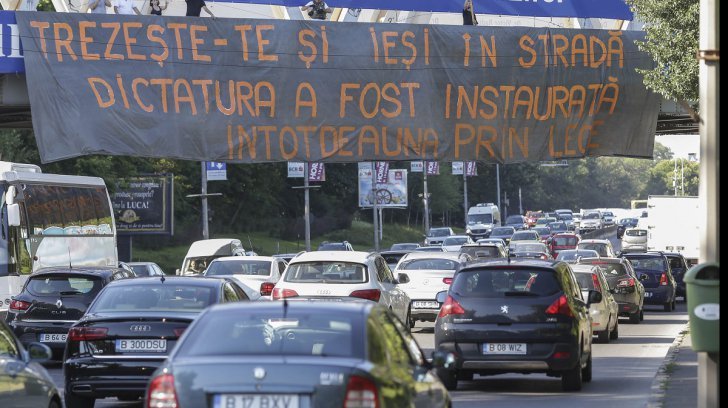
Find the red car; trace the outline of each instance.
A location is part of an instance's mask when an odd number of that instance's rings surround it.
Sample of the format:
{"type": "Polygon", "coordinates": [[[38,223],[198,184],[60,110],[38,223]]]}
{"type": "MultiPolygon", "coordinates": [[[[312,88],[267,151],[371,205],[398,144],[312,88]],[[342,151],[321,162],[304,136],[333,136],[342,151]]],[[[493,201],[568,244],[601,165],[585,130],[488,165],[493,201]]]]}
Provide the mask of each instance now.
{"type": "Polygon", "coordinates": [[[572,233],[557,233],[552,236],[549,243],[549,247],[552,255],[555,259],[558,255],[558,252],[562,250],[572,249],[576,249],[578,244],[581,239],[579,235],[572,233]]]}
{"type": "Polygon", "coordinates": [[[537,219],[544,217],[546,215],[541,211],[528,211],[525,216],[528,223],[529,228],[535,226],[537,219]]]}

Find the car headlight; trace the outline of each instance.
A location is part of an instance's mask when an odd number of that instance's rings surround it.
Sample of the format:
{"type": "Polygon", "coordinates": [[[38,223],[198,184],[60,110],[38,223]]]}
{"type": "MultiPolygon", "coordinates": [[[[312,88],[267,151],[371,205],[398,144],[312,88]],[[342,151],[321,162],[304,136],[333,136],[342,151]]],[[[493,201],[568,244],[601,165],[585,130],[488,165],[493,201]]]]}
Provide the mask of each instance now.
{"type": "Polygon", "coordinates": [[[471,234],[471,232],[472,232],[470,228],[467,228],[466,231],[467,234],[471,234]]]}

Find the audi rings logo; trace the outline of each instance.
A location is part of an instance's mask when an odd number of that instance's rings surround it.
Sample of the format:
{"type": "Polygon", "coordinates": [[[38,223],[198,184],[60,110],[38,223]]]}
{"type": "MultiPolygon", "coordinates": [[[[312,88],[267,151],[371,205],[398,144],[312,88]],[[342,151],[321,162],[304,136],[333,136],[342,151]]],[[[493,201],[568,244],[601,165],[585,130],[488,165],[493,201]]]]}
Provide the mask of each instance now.
{"type": "Polygon", "coordinates": [[[135,332],[146,332],[151,331],[151,326],[149,325],[134,325],[130,326],[130,331],[135,332]]]}

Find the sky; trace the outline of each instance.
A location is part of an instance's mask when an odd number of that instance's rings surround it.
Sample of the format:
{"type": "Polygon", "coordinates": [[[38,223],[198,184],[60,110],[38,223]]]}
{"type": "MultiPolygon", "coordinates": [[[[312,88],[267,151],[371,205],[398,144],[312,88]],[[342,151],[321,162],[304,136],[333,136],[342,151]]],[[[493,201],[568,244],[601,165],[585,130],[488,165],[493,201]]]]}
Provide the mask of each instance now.
{"type": "Polygon", "coordinates": [[[688,153],[694,153],[699,160],[700,154],[700,134],[686,134],[684,135],[659,135],[655,136],[655,142],[663,145],[669,148],[674,153],[674,157],[688,159],[688,153]]]}

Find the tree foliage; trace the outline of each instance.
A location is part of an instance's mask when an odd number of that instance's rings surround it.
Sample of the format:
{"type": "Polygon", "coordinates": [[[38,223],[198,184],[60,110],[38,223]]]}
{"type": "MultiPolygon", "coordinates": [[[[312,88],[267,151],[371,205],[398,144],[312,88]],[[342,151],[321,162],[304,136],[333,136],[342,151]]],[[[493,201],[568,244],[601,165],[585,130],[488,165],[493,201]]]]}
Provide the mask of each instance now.
{"type": "Polygon", "coordinates": [[[646,86],[668,99],[679,101],[697,101],[699,97],[699,65],[696,57],[698,49],[699,31],[699,0],[626,0],[631,7],[637,18],[645,23],[646,40],[638,43],[640,49],[649,53],[655,61],[655,68],[648,70],[639,70],[643,74],[646,86]]]}

